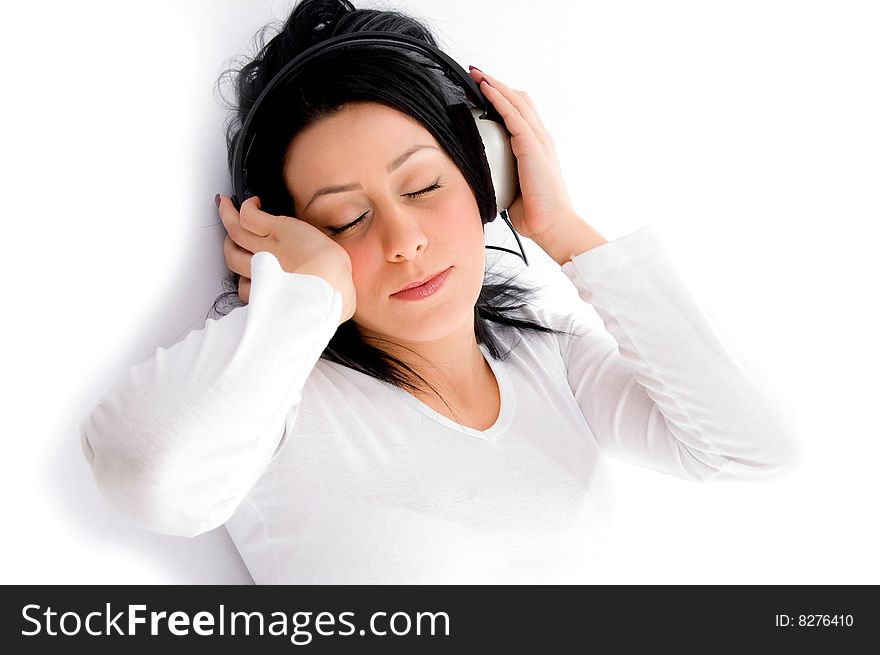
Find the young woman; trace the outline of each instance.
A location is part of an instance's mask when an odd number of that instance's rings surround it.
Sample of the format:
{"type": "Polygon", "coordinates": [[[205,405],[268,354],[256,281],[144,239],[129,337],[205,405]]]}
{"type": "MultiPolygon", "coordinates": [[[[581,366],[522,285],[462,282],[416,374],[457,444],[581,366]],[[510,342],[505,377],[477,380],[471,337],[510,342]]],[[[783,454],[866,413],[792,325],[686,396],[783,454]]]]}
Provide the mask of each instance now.
{"type": "MultiPolygon", "coordinates": [[[[562,315],[528,303],[533,291],[487,273],[483,229],[497,210],[484,154],[445,108],[461,100],[422,61],[383,49],[368,49],[322,60],[293,84],[283,109],[261,118],[265,145],[248,172],[260,192],[236,207],[227,196],[218,196],[218,213],[228,233],[224,249],[231,280],[238,305],[132,369],[81,424],[82,444],[103,494],[146,530],[191,537],[225,524],[256,583],[590,582],[614,498],[604,455],[697,481],[775,475],[796,463],[797,440],[710,324],[648,227],[609,242],[578,216],[564,187],[553,143],[528,95],[475,68],[470,75],[504,120],[517,162],[520,192],[509,211],[512,226],[556,260],[585,303],[593,304],[608,331],[589,328],[576,314],[562,315]]],[[[395,11],[357,10],[345,0],[303,0],[281,30],[239,74],[237,117],[228,134],[230,161],[242,121],[269,80],[291,58],[325,37],[365,30],[393,31],[437,44],[425,25],[395,11]]]]}

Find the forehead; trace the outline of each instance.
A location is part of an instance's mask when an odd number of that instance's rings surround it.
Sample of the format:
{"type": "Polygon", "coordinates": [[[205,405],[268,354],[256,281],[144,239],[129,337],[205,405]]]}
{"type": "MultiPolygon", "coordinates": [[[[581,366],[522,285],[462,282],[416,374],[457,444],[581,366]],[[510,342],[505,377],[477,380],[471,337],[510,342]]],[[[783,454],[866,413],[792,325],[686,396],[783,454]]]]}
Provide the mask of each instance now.
{"type": "Polygon", "coordinates": [[[396,153],[418,141],[438,145],[432,134],[412,117],[393,108],[374,102],[349,103],[332,115],[321,119],[295,135],[288,148],[286,167],[295,169],[300,174],[320,163],[346,161],[351,154],[363,155],[396,153]]]}

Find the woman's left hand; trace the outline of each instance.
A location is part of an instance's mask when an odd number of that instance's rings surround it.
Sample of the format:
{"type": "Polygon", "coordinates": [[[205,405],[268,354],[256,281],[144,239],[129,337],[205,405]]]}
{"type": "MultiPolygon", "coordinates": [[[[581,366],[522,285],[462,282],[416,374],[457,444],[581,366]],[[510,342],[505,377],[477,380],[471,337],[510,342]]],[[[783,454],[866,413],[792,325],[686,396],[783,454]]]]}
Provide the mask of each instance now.
{"type": "Polygon", "coordinates": [[[525,237],[534,239],[574,213],[568,193],[563,182],[561,170],[555,151],[555,143],[544,127],[530,98],[526,92],[513,90],[495,78],[473,67],[470,74],[483,93],[502,117],[511,136],[511,148],[516,158],[520,190],[508,210],[508,215],[515,230],[525,237]]]}

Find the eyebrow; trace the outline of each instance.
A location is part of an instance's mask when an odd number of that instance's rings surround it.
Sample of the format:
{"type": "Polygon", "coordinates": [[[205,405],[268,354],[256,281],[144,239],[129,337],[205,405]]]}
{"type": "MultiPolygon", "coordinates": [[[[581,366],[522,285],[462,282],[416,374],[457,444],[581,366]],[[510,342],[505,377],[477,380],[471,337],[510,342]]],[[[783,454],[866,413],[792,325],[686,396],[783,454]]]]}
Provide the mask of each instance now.
{"type": "MultiPolygon", "coordinates": [[[[349,191],[363,188],[357,183],[350,183],[348,184],[327,186],[316,191],[303,210],[304,213],[312,203],[318,198],[324,195],[349,191]]],[[[430,148],[438,150],[437,146],[418,144],[411,147],[391,161],[387,166],[386,169],[389,174],[396,170],[412,155],[416,152],[424,148],[430,148]]]]}

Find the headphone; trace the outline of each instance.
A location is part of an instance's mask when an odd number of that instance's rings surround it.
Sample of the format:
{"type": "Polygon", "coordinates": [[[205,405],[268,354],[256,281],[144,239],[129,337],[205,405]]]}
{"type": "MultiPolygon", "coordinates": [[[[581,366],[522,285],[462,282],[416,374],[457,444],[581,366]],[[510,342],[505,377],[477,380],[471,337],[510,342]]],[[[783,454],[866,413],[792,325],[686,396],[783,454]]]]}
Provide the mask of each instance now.
{"type": "Polygon", "coordinates": [[[416,51],[437,63],[445,75],[464,90],[476,107],[470,110],[483,144],[495,194],[497,208],[516,239],[521,253],[497,246],[485,247],[515,254],[529,265],[520,239],[509,220],[507,210],[519,191],[516,161],[510,146],[510,136],[503,119],[469,74],[445,53],[425,41],[406,35],[383,31],[363,31],[331,37],[310,47],[288,62],[270,81],[258,96],[242,125],[236,141],[233,157],[232,172],[233,194],[231,198],[236,208],[240,210],[241,203],[253,194],[247,191],[247,159],[257,136],[253,123],[264,101],[273,89],[291,81],[310,62],[325,53],[352,46],[375,45],[391,46],[416,51]]]}

